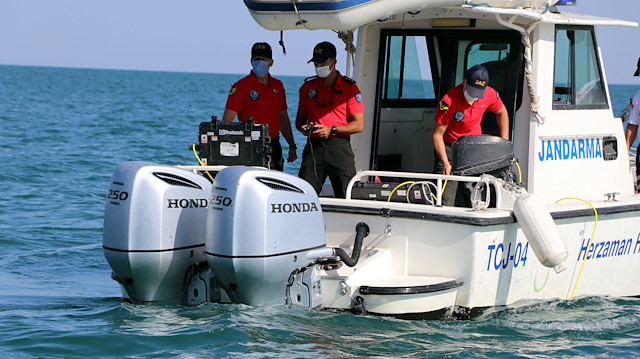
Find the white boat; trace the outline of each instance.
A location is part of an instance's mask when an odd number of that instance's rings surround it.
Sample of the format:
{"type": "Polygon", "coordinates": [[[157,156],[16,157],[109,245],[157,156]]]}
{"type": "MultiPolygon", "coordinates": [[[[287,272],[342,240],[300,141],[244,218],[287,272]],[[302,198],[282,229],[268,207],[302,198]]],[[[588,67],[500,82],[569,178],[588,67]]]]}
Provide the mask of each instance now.
{"type": "MultiPolygon", "coordinates": [[[[318,197],[308,184],[295,176],[255,167],[174,167],[138,162],[123,163],[113,174],[105,211],[104,252],[126,299],[135,303],[196,304],[212,301],[265,305],[287,304],[413,318],[447,315],[465,318],[486,307],[507,306],[530,300],[572,299],[577,296],[639,296],[640,284],[633,275],[640,272],[640,196],[635,192],[621,119],[614,117],[595,26],[638,26],[632,22],[569,13],[554,1],[391,1],[294,1],[244,0],[257,22],[270,30],[330,28],[348,35],[358,31],[352,71],[365,99],[365,130],[351,139],[359,172],[351,181],[346,199],[318,197]],[[476,154],[476,161],[458,164],[453,177],[430,173],[433,163],[432,127],[439,97],[462,80],[465,69],[479,62],[489,69],[491,86],[498,90],[510,114],[510,142],[487,136],[469,137],[456,146],[476,154]],[[469,182],[472,207],[442,206],[439,194],[446,180],[469,182]],[[218,172],[213,184],[198,173],[205,169],[218,172]]],[[[495,121],[489,114],[482,125],[486,134],[496,134],[495,121]]]]}

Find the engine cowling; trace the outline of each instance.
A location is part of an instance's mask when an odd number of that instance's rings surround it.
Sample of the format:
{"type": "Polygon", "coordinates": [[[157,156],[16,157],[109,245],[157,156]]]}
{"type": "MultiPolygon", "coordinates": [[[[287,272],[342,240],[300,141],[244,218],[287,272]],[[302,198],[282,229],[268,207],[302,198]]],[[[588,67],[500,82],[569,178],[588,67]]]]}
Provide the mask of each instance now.
{"type": "Polygon", "coordinates": [[[121,284],[123,295],[135,303],[177,304],[198,304],[208,299],[208,289],[191,293],[190,303],[185,303],[185,281],[200,288],[209,287],[204,249],[205,228],[208,200],[212,184],[203,177],[192,172],[175,167],[143,162],[126,162],[117,167],[111,179],[105,207],[103,242],[104,254],[114,273],[114,278],[121,284]],[[198,284],[192,281],[203,281],[198,284]]]}
{"type": "Polygon", "coordinates": [[[314,189],[305,181],[297,177],[281,172],[249,167],[227,167],[217,174],[209,200],[205,246],[207,260],[218,282],[233,302],[257,306],[284,304],[287,290],[287,283],[293,272],[311,263],[311,251],[326,247],[324,222],[319,201],[314,189]]]}

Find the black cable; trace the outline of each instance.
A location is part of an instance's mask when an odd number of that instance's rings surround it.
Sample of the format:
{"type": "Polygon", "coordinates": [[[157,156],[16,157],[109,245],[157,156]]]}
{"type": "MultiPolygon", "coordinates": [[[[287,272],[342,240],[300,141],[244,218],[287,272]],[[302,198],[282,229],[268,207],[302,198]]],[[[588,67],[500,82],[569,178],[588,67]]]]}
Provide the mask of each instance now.
{"type": "Polygon", "coordinates": [[[285,54],[286,56],[286,50],[283,39],[283,31],[280,31],[280,39],[279,43],[282,48],[284,56],[285,54]]]}

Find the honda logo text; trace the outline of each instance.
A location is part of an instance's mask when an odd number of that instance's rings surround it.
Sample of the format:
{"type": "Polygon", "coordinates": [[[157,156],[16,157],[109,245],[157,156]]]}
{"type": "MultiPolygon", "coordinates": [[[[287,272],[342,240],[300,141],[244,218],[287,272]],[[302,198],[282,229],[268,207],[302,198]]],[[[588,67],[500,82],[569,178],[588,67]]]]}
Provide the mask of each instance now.
{"type": "Polygon", "coordinates": [[[306,212],[319,211],[315,203],[275,203],[270,205],[272,209],[270,213],[285,213],[306,212]]]}
{"type": "Polygon", "coordinates": [[[168,199],[168,208],[206,208],[208,204],[207,199],[168,199]]]}

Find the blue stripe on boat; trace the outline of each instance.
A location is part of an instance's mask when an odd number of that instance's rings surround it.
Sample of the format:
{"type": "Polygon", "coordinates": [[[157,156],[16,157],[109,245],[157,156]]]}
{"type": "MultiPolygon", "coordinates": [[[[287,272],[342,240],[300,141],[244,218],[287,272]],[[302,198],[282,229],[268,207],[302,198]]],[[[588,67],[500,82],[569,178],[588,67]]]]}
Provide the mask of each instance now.
{"type": "MultiPolygon", "coordinates": [[[[375,0],[339,0],[339,1],[311,3],[297,2],[296,5],[299,11],[311,11],[334,10],[341,10],[374,1],[375,0]]],[[[248,9],[256,11],[280,11],[284,12],[291,11],[295,11],[292,1],[286,1],[275,3],[265,3],[252,0],[243,0],[248,9]]]]}

